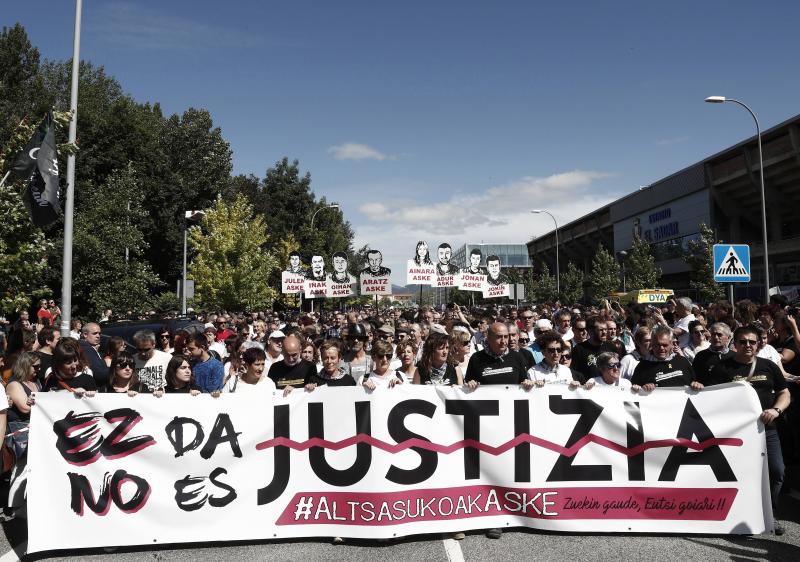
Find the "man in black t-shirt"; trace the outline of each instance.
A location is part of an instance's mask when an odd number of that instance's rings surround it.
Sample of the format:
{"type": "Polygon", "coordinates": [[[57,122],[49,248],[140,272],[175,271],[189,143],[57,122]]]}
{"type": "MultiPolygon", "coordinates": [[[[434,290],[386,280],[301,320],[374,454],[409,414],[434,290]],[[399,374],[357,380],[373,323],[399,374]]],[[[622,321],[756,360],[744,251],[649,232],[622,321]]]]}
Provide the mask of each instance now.
{"type": "Polygon", "coordinates": [[[640,361],[633,373],[631,380],[631,384],[640,386],[646,391],[651,391],[658,387],[677,387],[690,385],[695,377],[691,364],[686,358],[673,352],[673,330],[667,326],[660,325],[652,331],[650,355],[640,361]]]}
{"type": "Polygon", "coordinates": [[[270,367],[268,375],[273,381],[278,389],[284,391],[283,395],[286,396],[291,392],[293,388],[301,388],[305,386],[305,381],[317,373],[315,365],[308,361],[301,359],[301,355],[302,344],[298,337],[291,335],[286,337],[283,342],[283,360],[275,363],[270,367]]]}
{"type": "Polygon", "coordinates": [[[586,327],[588,330],[589,338],[574,346],[572,352],[572,363],[571,368],[581,374],[582,380],[578,380],[582,384],[591,379],[598,377],[602,375],[596,365],[596,358],[603,352],[618,352],[617,348],[611,343],[607,341],[608,337],[607,325],[606,321],[597,316],[591,316],[586,321],[586,327]]]}
{"type": "MultiPolygon", "coordinates": [[[[465,378],[465,385],[473,390],[481,384],[518,384],[527,390],[533,387],[534,381],[528,379],[526,364],[520,353],[509,349],[509,332],[505,324],[501,322],[495,322],[489,326],[486,339],[486,345],[484,349],[475,353],[470,357],[465,378]]],[[[502,536],[502,529],[494,528],[486,531],[487,538],[497,539],[502,536]]]]}
{"type": "MultiPolygon", "coordinates": [[[[710,371],[709,386],[723,383],[742,381],[751,385],[756,392],[763,410],[760,419],[764,422],[773,513],[776,508],[784,476],[784,464],[779,437],[775,427],[775,421],[789,405],[790,397],[785,380],[779,368],[772,362],[766,359],[756,357],[759,339],[756,329],[747,325],[736,329],[733,335],[736,351],[734,355],[723,360],[710,371]]],[[[775,535],[784,535],[784,530],[775,520],[775,535]]],[[[702,389],[703,385],[697,382],[691,386],[696,389],[702,389]]]]}
{"type": "Polygon", "coordinates": [[[509,349],[509,333],[505,323],[495,322],[489,326],[486,340],[487,346],[470,357],[465,378],[466,385],[471,388],[476,388],[480,384],[519,384],[526,388],[530,388],[533,382],[527,379],[527,370],[525,361],[518,352],[509,349]]]}

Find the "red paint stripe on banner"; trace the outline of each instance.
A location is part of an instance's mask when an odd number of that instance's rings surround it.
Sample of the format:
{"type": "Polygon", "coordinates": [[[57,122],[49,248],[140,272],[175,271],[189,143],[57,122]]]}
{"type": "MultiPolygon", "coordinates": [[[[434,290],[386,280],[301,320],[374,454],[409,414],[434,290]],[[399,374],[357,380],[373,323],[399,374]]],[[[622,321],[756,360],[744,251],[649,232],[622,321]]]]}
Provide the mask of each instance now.
{"type": "Polygon", "coordinates": [[[521,444],[528,443],[544,448],[571,458],[585,446],[594,443],[630,457],[638,455],[650,449],[672,447],[677,446],[699,451],[714,446],[742,446],[743,440],[736,438],[713,438],[698,442],[683,438],[676,438],[648,441],[630,448],[591,433],[583,437],[570,447],[566,447],[536,436],[524,433],[499,446],[493,446],[470,439],[458,441],[448,445],[439,444],[416,438],[406,440],[396,444],[391,444],[366,434],[358,434],[340,441],[331,441],[320,438],[313,438],[299,442],[282,436],[264,441],[256,445],[257,451],[278,446],[285,446],[301,452],[312,447],[321,447],[332,450],[340,450],[361,443],[366,443],[374,447],[390,453],[398,453],[414,447],[444,454],[448,454],[469,447],[495,456],[500,455],[521,444]]]}
{"type": "Polygon", "coordinates": [[[484,485],[383,493],[321,492],[296,493],[277,521],[277,525],[368,525],[388,526],[424,521],[439,521],[498,516],[515,516],[538,519],[569,520],[590,520],[597,519],[721,521],[726,519],[737,493],[736,488],[587,487],[565,488],[509,488],[484,485]]]}

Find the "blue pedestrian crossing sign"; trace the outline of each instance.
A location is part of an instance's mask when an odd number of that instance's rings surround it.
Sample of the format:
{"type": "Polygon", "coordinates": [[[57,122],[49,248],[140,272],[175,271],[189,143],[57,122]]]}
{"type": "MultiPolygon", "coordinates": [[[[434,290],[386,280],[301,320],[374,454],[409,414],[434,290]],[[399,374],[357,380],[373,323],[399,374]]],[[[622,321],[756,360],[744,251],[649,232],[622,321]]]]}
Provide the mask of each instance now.
{"type": "Polygon", "coordinates": [[[751,280],[750,257],[750,252],[749,245],[743,244],[715,244],[713,247],[714,266],[714,280],[717,282],[748,282],[751,280]]]}

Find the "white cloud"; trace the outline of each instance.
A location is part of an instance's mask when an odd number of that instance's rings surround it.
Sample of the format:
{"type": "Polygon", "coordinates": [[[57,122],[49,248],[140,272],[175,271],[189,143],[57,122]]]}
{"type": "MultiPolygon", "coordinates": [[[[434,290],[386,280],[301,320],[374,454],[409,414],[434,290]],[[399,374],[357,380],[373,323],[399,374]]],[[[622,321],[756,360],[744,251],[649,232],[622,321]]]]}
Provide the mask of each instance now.
{"type": "Polygon", "coordinates": [[[678,137],[659,139],[654,142],[658,146],[671,146],[685,142],[689,140],[689,136],[682,136],[678,137]]]}
{"type": "Polygon", "coordinates": [[[326,151],[338,160],[376,160],[381,161],[391,158],[376,149],[367,145],[363,144],[349,142],[342,144],[332,146],[326,151]]]}
{"type": "Polygon", "coordinates": [[[446,200],[423,204],[400,200],[385,199],[362,203],[358,208],[365,220],[355,220],[356,247],[367,244],[384,252],[384,263],[395,270],[394,283],[404,284],[403,271],[406,260],[411,259],[417,240],[426,240],[431,247],[445,241],[456,247],[465,243],[527,243],[532,237],[545,234],[554,228],[550,216],[530,214],[531,209],[543,208],[552,213],[560,226],[580,217],[617,198],[619,194],[599,191],[596,182],[613,175],[604,172],[576,170],[541,178],[527,177],[502,185],[490,187],[481,193],[455,193],[446,200]]]}
{"type": "Polygon", "coordinates": [[[217,25],[204,23],[189,16],[175,16],[165,13],[165,10],[146,7],[132,1],[118,0],[100,3],[87,14],[87,26],[102,42],[132,50],[144,51],[157,50],[179,50],[218,49],[222,47],[253,47],[262,43],[262,38],[241,29],[225,28],[217,25]]]}

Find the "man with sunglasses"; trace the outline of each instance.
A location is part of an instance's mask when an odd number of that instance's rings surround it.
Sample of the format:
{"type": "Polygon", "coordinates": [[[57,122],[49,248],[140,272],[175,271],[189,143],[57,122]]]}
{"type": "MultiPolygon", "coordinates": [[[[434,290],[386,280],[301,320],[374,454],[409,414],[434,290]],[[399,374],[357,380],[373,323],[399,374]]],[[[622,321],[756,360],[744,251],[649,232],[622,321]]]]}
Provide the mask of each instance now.
{"type": "Polygon", "coordinates": [[[653,329],[651,337],[650,355],[642,359],[635,369],[631,379],[631,383],[639,386],[646,391],[651,391],[658,387],[677,387],[690,385],[695,378],[694,370],[688,360],[684,357],[674,353],[673,334],[672,330],[669,326],[660,325],[653,329]]]}
{"type": "MultiPolygon", "coordinates": [[[[777,365],[766,359],[757,357],[759,341],[757,330],[750,326],[743,326],[734,330],[733,337],[736,350],[734,354],[720,361],[711,371],[708,381],[708,386],[733,382],[747,382],[755,390],[763,410],[760,418],[765,427],[769,476],[772,500],[773,516],[777,505],[784,475],[784,464],[780,442],[775,422],[790,404],[790,394],[784,377],[777,365]]],[[[775,535],[782,535],[785,531],[775,520],[775,535]]],[[[691,386],[698,391],[705,386],[698,381],[691,386]]]]}
{"type": "Polygon", "coordinates": [[[150,330],[138,330],[133,337],[133,342],[138,352],[134,357],[136,373],[140,382],[146,386],[151,392],[165,387],[166,378],[166,369],[172,358],[170,354],[156,349],[156,340],[155,333],[150,330]]]}

